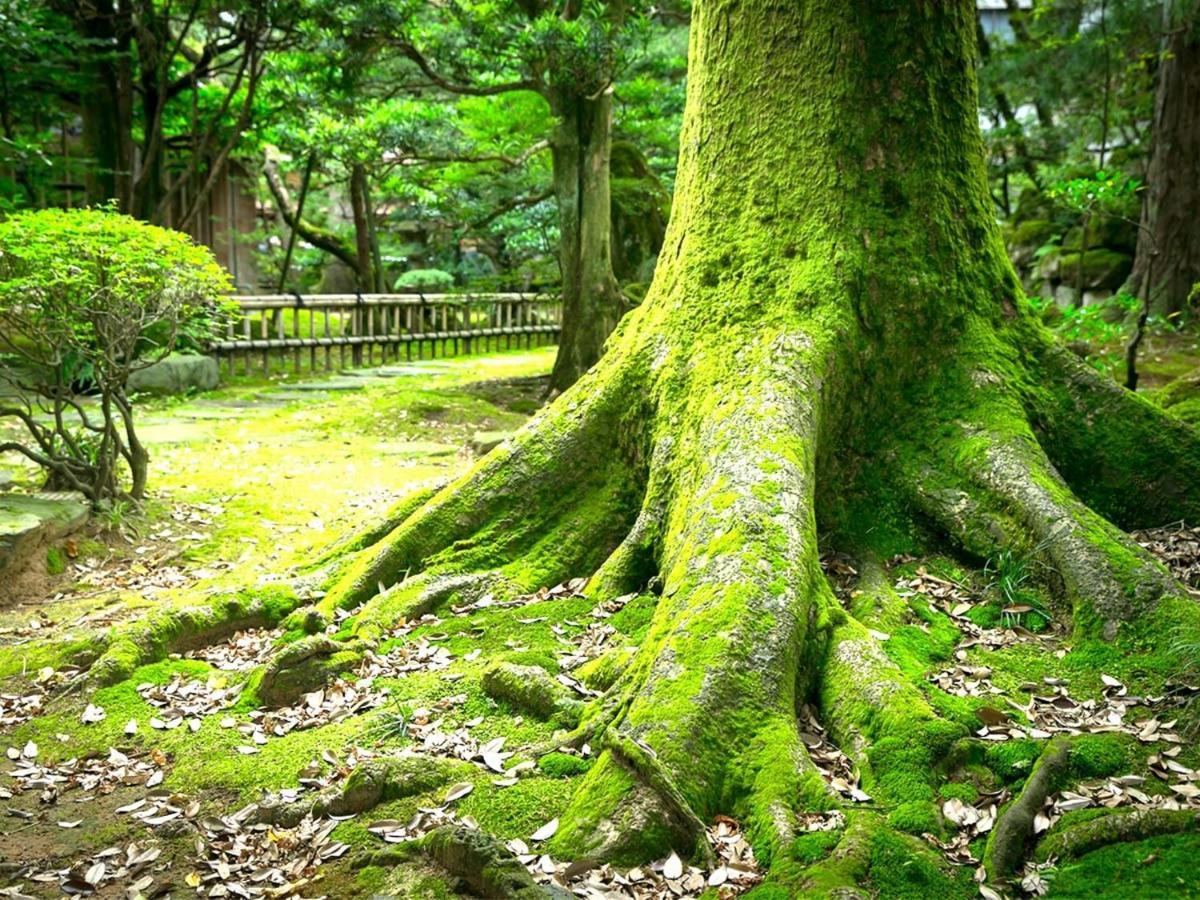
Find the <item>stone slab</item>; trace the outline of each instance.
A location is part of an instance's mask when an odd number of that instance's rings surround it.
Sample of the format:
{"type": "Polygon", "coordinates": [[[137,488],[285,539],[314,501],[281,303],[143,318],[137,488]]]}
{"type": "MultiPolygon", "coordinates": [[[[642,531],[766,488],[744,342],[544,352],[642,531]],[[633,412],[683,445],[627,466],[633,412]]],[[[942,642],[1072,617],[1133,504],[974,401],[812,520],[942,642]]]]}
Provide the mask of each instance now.
{"type": "Polygon", "coordinates": [[[88,505],[81,495],[68,492],[47,492],[38,494],[0,493],[0,576],[7,578],[18,573],[37,550],[73,532],[85,524],[89,514],[88,505]]]}

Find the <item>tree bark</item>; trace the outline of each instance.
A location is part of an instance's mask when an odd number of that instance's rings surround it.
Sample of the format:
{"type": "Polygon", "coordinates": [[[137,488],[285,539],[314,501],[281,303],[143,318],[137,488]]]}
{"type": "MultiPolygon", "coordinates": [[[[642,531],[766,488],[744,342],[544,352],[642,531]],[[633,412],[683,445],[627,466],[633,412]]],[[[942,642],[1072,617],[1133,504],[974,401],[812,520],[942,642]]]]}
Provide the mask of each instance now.
{"type": "Polygon", "coordinates": [[[351,167],[350,189],[355,241],[355,270],[359,291],[370,292],[375,289],[372,260],[371,231],[367,207],[368,199],[368,189],[365,167],[361,164],[356,164],[351,167]]]}
{"type": "Polygon", "coordinates": [[[555,393],[566,389],[600,358],[605,342],[622,313],[622,299],[612,267],[611,228],[610,163],[612,120],[612,88],[606,88],[592,98],[563,89],[552,96],[551,105],[560,120],[551,141],[555,195],[559,212],[563,313],[559,349],[551,376],[550,390],[555,393]]]}
{"type": "Polygon", "coordinates": [[[1166,33],[1156,95],[1151,154],[1134,267],[1130,277],[1130,287],[1139,296],[1148,291],[1152,312],[1165,316],[1177,316],[1187,309],[1189,297],[1200,280],[1200,231],[1196,212],[1200,205],[1200,85],[1200,5],[1194,0],[1167,0],[1165,17],[1166,33]]]}
{"type": "Polygon", "coordinates": [[[58,8],[71,18],[81,36],[91,44],[81,63],[81,97],[80,106],[83,142],[93,164],[86,169],[85,181],[89,203],[98,204],[115,200],[120,209],[128,210],[132,201],[134,146],[132,135],[132,103],[133,83],[131,45],[132,34],[127,10],[122,2],[101,1],[91,5],[57,4],[58,8]]]}

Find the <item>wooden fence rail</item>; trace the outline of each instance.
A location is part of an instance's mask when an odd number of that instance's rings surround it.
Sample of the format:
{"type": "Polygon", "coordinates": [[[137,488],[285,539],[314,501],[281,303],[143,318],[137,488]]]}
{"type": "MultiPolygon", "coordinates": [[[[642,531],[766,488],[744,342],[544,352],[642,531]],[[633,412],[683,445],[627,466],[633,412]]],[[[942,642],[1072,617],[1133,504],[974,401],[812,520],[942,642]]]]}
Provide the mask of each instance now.
{"type": "Polygon", "coordinates": [[[229,321],[225,338],[210,345],[210,349],[233,375],[240,360],[244,374],[251,372],[252,360],[260,360],[263,374],[269,375],[274,364],[285,368],[289,361],[297,373],[305,366],[311,371],[338,367],[371,365],[395,360],[443,356],[519,346],[532,346],[555,342],[561,329],[561,303],[556,295],[523,293],[484,294],[342,294],[310,295],[288,294],[235,296],[240,311],[229,321]]]}

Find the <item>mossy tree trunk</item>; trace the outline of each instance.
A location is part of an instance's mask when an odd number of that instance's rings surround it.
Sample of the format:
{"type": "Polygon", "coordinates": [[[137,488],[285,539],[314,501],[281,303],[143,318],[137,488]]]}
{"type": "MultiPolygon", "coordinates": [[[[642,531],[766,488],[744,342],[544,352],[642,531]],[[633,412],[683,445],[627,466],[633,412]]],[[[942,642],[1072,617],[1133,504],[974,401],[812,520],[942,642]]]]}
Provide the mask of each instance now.
{"type": "Polygon", "coordinates": [[[574,87],[550,91],[547,98],[559,120],[551,140],[554,188],[559,214],[563,315],[559,349],[551,376],[551,391],[565,390],[599,359],[606,341],[622,312],[621,294],[612,267],[611,235],[610,160],[612,126],[612,89],[604,88],[595,96],[584,96],[574,87]]]}
{"type": "Polygon", "coordinates": [[[1200,442],[1194,432],[1102,378],[1055,344],[1025,301],[991,215],[976,105],[974,8],[970,0],[806,2],[703,0],[693,7],[688,89],[674,209],[652,286],[643,304],[623,319],[595,368],[472,471],[398,518],[390,534],[361,552],[322,601],[325,609],[357,608],[355,629],[366,637],[449,598],[523,592],[588,573],[587,594],[602,599],[657,584],[661,593],[648,637],[604,697],[589,706],[576,737],[601,753],[565,815],[551,848],[557,858],[645,862],[668,850],[703,852],[702,827],[720,812],[739,816],[772,874],[801,892],[853,888],[863,845],[883,820],[866,812],[851,820],[835,867],[807,872],[787,855],[799,810],[826,810],[833,802],[800,740],[795,712],[804,701],[818,704],[833,735],[863,770],[871,795],[885,808],[933,803],[937,763],[965,728],[940,718],[881,648],[871,602],[843,610],[819,569],[817,532],[840,548],[884,557],[919,526],[978,558],[1006,550],[1037,551],[1054,572],[1064,618],[1080,640],[1117,641],[1135,653],[1178,626],[1197,627],[1195,604],[1120,528],[1200,514],[1200,442]]]}
{"type": "Polygon", "coordinates": [[[1193,290],[1200,281],[1200,231],[1195,220],[1200,201],[1200,68],[1200,3],[1195,0],[1167,0],[1164,5],[1165,37],[1159,71],[1152,137],[1153,141],[1135,263],[1129,283],[1141,295],[1148,293],[1152,312],[1173,317],[1186,310],[1193,290]]]}

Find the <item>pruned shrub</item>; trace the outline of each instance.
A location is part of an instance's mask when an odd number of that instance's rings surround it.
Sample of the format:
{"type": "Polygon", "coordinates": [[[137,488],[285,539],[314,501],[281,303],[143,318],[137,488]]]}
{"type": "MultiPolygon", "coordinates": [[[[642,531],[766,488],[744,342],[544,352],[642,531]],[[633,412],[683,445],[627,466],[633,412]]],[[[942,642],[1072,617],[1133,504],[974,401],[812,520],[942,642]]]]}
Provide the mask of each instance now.
{"type": "Polygon", "coordinates": [[[450,273],[437,269],[413,269],[400,274],[395,283],[395,291],[400,292],[417,291],[440,292],[448,291],[454,285],[454,278],[450,273]]]}
{"type": "Polygon", "coordinates": [[[0,416],[20,421],[29,438],[0,443],[0,451],[17,451],[43,468],[49,489],[79,490],[96,506],[125,497],[139,500],[144,497],[149,455],[137,436],[126,385],[132,372],[157,362],[182,343],[198,345],[217,333],[230,309],[228,277],[207,248],[195,244],[184,234],[149,225],[107,209],[49,210],[20,213],[0,223],[0,350],[12,361],[0,373],[13,397],[0,402],[0,416]]]}

